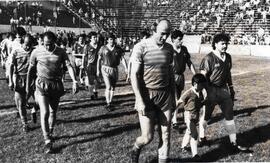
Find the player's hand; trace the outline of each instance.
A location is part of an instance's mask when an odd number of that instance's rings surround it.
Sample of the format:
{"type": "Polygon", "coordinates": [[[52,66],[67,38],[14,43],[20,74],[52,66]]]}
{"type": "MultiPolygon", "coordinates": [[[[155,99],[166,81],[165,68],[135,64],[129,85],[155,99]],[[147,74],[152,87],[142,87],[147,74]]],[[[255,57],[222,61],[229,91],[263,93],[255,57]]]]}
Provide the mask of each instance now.
{"type": "Polygon", "coordinates": [[[142,115],[143,116],[147,115],[146,114],[146,106],[144,102],[139,102],[137,105],[137,109],[138,113],[142,115]]]}
{"type": "Polygon", "coordinates": [[[73,92],[73,94],[76,94],[78,91],[78,83],[79,82],[75,81],[74,80],[72,88],[73,92]]]}
{"type": "Polygon", "coordinates": [[[234,87],[229,87],[229,89],[232,101],[236,100],[235,99],[235,92],[233,88],[234,87]]]}
{"type": "Polygon", "coordinates": [[[13,82],[9,82],[9,85],[8,86],[10,90],[14,90],[15,87],[13,82]]]}

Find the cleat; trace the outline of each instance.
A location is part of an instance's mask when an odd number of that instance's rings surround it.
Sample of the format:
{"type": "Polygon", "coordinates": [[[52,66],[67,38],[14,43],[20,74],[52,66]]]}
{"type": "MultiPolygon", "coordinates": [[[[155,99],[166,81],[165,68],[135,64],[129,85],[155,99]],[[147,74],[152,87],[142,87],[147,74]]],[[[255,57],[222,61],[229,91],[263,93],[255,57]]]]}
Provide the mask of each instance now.
{"type": "Polygon", "coordinates": [[[241,146],[236,144],[237,143],[230,143],[230,150],[235,153],[241,152],[246,153],[253,153],[253,151],[246,147],[241,146]]]}
{"type": "Polygon", "coordinates": [[[44,146],[45,150],[46,155],[47,154],[52,153],[52,142],[50,141],[47,143],[45,143],[45,148],[44,146]]]}
{"type": "Polygon", "coordinates": [[[197,153],[196,155],[192,157],[192,160],[193,162],[197,162],[201,160],[201,158],[197,153]]]}
{"type": "Polygon", "coordinates": [[[98,92],[94,92],[95,99],[99,98],[98,97],[98,92]]]}
{"type": "Polygon", "coordinates": [[[27,133],[28,131],[29,133],[30,129],[28,125],[23,125],[23,132],[27,133]]]}
{"type": "Polygon", "coordinates": [[[140,152],[142,150],[138,149],[132,149],[130,153],[131,163],[138,163],[139,162],[139,158],[140,152]]]}
{"type": "Polygon", "coordinates": [[[206,138],[205,136],[204,138],[200,138],[198,142],[198,147],[199,147],[206,146],[204,145],[210,146],[210,145],[207,139],[206,138]]]}
{"type": "Polygon", "coordinates": [[[186,146],[182,148],[181,149],[182,152],[190,153],[191,152],[191,148],[186,146]]]}

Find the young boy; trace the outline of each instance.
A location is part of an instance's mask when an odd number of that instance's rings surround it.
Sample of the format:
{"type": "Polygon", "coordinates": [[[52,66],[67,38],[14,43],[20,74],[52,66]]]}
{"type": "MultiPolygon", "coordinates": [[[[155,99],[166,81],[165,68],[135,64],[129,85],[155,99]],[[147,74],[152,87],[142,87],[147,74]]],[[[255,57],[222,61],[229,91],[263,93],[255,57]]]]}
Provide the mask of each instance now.
{"type": "Polygon", "coordinates": [[[184,115],[185,121],[187,128],[184,137],[183,136],[182,147],[181,145],[182,150],[186,150],[188,144],[190,141],[190,143],[193,159],[196,160],[200,159],[200,158],[197,151],[198,133],[197,128],[196,126],[199,120],[199,117],[200,111],[204,104],[206,100],[207,94],[205,88],[204,90],[207,81],[203,74],[195,74],[192,79],[192,87],[185,92],[180,98],[177,102],[178,107],[180,105],[184,107],[184,115]]]}

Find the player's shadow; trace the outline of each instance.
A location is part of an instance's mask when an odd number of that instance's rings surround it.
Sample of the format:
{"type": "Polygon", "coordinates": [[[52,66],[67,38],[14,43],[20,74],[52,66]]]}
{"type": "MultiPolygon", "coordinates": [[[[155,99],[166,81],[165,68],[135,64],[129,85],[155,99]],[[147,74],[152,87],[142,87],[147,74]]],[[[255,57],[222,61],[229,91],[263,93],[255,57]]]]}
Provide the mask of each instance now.
{"type": "MultiPolygon", "coordinates": [[[[252,113],[259,109],[265,109],[270,108],[270,105],[263,105],[255,107],[250,107],[238,110],[234,110],[234,116],[240,115],[238,116],[240,117],[244,117],[251,116],[252,113]]],[[[217,114],[211,118],[210,122],[208,123],[211,124],[217,122],[223,119],[224,117],[222,113],[219,113],[217,114]]]]}
{"type": "MultiPolygon", "coordinates": [[[[62,103],[66,103],[69,105],[62,105],[61,108],[63,110],[74,110],[84,108],[94,107],[99,106],[105,106],[106,104],[105,98],[103,97],[99,97],[99,98],[95,100],[91,100],[90,98],[78,100],[65,100],[60,102],[62,103]]],[[[134,94],[130,93],[129,94],[121,95],[116,95],[111,103],[116,106],[115,107],[116,109],[120,107],[126,106],[130,106],[130,105],[134,104],[135,99],[134,94]]]]}
{"type": "Polygon", "coordinates": [[[118,113],[108,113],[93,117],[82,118],[78,119],[65,119],[67,120],[63,119],[58,119],[58,124],[63,123],[92,123],[90,122],[101,120],[114,118],[126,116],[135,114],[138,113],[134,110],[132,110],[130,111],[118,113]]]}
{"type": "Polygon", "coordinates": [[[54,148],[54,152],[57,153],[61,152],[61,150],[69,146],[71,146],[77,144],[82,144],[99,139],[109,138],[123,133],[124,132],[131,131],[140,127],[138,122],[133,124],[127,124],[120,126],[111,126],[114,128],[110,130],[96,131],[83,132],[73,135],[66,135],[59,137],[58,138],[58,139],[65,138],[73,138],[83,136],[89,136],[86,138],[81,140],[77,140],[70,142],[66,144],[63,144],[59,146],[54,148]],[[95,134],[100,134],[97,136],[92,136],[95,134]]]}
{"type": "Polygon", "coordinates": [[[15,105],[2,105],[4,106],[0,106],[0,110],[5,109],[15,108],[17,106],[15,105]]]}
{"type": "MultiPolygon", "coordinates": [[[[252,148],[254,145],[262,143],[268,141],[270,138],[270,123],[266,125],[257,127],[247,131],[237,134],[239,145],[252,148]]],[[[232,152],[230,149],[228,135],[223,137],[212,140],[209,140],[210,145],[218,145],[218,147],[216,148],[212,148],[210,147],[209,151],[201,155],[201,161],[204,162],[214,162],[218,161],[223,158],[227,157],[231,155],[235,155],[239,153],[240,152],[232,152]]],[[[171,162],[183,162],[183,158],[173,158],[172,157],[171,162]]],[[[197,150],[204,150],[205,152],[205,149],[200,148],[197,150]]]]}

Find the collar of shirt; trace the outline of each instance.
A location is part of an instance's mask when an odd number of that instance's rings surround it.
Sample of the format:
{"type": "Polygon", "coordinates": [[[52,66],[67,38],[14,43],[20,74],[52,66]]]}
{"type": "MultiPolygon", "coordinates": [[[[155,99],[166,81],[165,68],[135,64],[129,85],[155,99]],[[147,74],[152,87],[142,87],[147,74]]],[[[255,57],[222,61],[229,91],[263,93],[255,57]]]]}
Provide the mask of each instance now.
{"type": "Polygon", "coordinates": [[[179,48],[177,48],[174,44],[173,46],[174,50],[178,53],[182,52],[181,51],[181,47],[179,48]]]}
{"type": "Polygon", "coordinates": [[[215,51],[212,52],[220,59],[224,62],[225,62],[226,58],[226,54],[224,52],[222,56],[220,52],[220,54],[215,51]]]}

